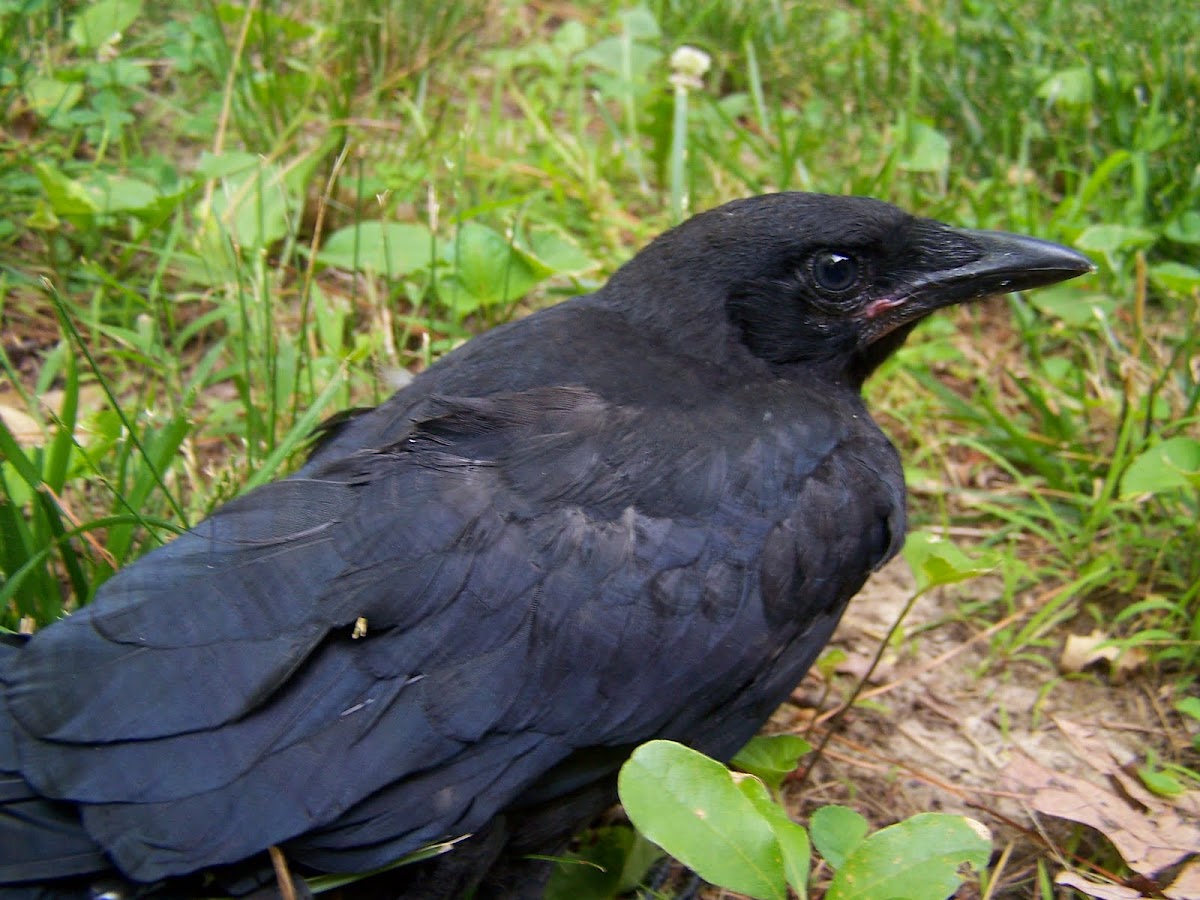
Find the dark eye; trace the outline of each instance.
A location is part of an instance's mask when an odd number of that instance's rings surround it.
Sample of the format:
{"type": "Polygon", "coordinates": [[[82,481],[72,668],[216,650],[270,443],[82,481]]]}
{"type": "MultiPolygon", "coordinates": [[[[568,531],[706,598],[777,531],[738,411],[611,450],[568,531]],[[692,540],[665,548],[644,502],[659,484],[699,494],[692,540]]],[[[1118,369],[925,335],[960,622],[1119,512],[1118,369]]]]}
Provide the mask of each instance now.
{"type": "Polygon", "coordinates": [[[827,291],[835,293],[843,292],[856,284],[859,274],[859,265],[853,257],[834,251],[821,251],[813,259],[813,276],[818,286],[827,291]]]}

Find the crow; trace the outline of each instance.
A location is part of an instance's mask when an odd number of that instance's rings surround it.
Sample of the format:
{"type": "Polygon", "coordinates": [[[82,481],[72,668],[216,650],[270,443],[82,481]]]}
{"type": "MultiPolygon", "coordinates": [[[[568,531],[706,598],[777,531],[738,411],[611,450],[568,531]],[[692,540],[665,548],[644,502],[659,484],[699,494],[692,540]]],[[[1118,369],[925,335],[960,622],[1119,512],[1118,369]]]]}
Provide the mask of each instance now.
{"type": "Polygon", "coordinates": [[[548,865],[520,855],[562,843],[613,801],[616,770],[635,746],[654,737],[678,740],[723,761],[735,754],[798,683],[867,576],[899,551],[905,535],[905,491],[899,455],[865,409],[860,387],[927,314],[952,304],[1055,283],[1092,270],[1078,252],[1031,237],[950,227],[869,198],[781,192],[735,201],[698,215],[656,239],[598,290],[489,331],[450,353],[383,404],[332,426],[299,472],[229,502],[207,520],[113,576],[88,606],[32,636],[0,645],[0,885],[63,898],[105,874],[120,877],[125,894],[183,895],[185,883],[234,890],[274,847],[298,872],[362,872],[382,867],[429,844],[465,838],[436,861],[401,868],[392,897],[537,896],[548,865]]]}

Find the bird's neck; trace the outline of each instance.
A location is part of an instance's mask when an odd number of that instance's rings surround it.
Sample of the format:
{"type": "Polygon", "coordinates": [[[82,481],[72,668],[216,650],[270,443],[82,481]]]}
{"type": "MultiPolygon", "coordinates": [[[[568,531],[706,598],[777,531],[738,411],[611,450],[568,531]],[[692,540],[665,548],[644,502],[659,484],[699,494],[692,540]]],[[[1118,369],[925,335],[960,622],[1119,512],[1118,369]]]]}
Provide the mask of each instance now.
{"type": "Polygon", "coordinates": [[[851,354],[846,364],[846,374],[860,389],[867,379],[893,354],[901,347],[918,322],[911,322],[900,327],[883,337],[851,354]]]}

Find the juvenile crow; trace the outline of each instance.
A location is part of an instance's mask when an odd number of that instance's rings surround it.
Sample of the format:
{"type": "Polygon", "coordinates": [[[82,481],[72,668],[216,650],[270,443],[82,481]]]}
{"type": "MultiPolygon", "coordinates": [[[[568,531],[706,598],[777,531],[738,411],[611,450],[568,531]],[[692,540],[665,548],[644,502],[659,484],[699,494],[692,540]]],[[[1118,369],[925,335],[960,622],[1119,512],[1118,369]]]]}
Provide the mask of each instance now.
{"type": "Polygon", "coordinates": [[[700,215],[655,240],[599,290],[490,331],[447,356],[382,405],[337,427],[296,475],[253,491],[110,579],[93,604],[18,645],[0,647],[0,883],[67,892],[60,878],[110,872],[177,896],[179,877],[261,859],[276,844],[299,871],[356,872],[380,867],[429,843],[473,834],[432,867],[412,867],[411,896],[456,896],[485,879],[480,894],[501,893],[511,855],[558,844],[612,800],[616,768],[634,746],[651,738],[677,739],[721,760],[733,756],[797,684],[868,575],[898,551],[905,533],[904,487],[899,456],[862,405],[860,386],[926,314],[951,304],[1057,282],[1090,271],[1084,256],[1022,235],[954,229],[871,199],[786,193],[739,200],[700,215]]]}

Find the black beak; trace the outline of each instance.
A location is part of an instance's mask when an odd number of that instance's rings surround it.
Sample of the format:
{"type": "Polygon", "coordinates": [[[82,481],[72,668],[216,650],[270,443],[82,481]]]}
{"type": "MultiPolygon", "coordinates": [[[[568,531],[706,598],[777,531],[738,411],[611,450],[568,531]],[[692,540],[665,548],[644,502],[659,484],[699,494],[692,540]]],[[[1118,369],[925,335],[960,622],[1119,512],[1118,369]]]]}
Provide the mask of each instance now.
{"type": "Polygon", "coordinates": [[[1088,258],[1069,248],[1044,240],[1006,232],[950,229],[981,248],[984,254],[973,262],[944,271],[930,273],[924,283],[915,286],[918,292],[936,295],[938,307],[991,295],[1026,290],[1053,284],[1091,272],[1096,268],[1088,258]]]}
{"type": "Polygon", "coordinates": [[[969,246],[971,261],[943,268],[932,266],[910,276],[897,292],[874,299],[864,310],[867,319],[872,320],[872,339],[876,339],[939,308],[984,297],[1047,286],[1094,271],[1095,267],[1088,258],[1069,248],[1044,240],[1005,232],[958,229],[944,226],[947,242],[958,250],[969,246]]]}

